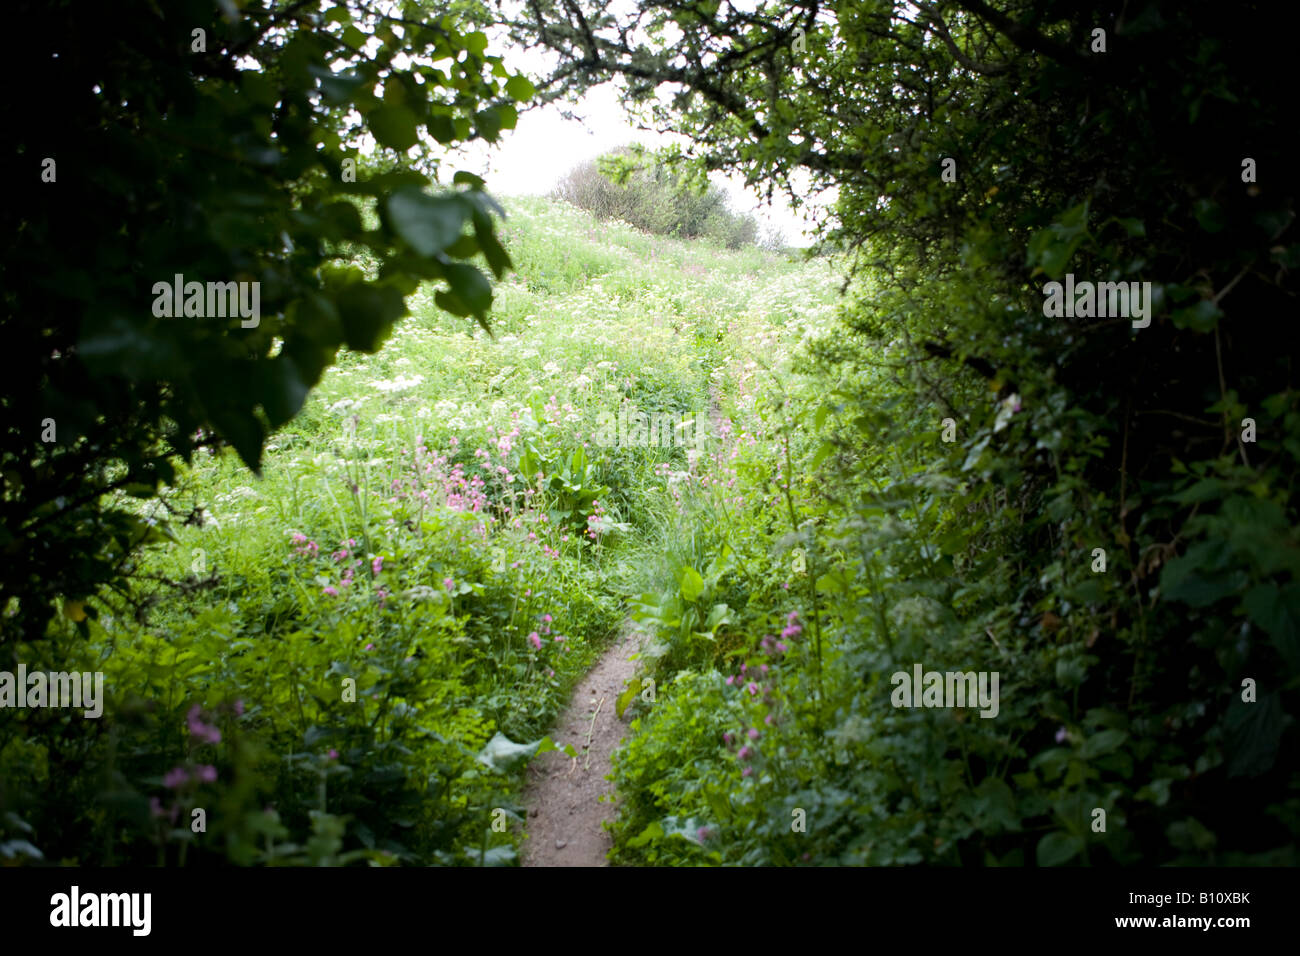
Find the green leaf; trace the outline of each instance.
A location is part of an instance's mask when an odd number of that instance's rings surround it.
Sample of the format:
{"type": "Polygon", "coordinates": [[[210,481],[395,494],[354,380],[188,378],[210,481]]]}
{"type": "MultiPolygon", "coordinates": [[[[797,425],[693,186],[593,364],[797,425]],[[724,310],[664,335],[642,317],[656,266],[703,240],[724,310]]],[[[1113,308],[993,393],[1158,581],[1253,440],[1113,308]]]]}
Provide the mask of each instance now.
{"type": "Polygon", "coordinates": [[[1170,824],[1166,831],[1167,838],[1174,848],[1188,852],[1204,852],[1213,850],[1217,842],[1216,835],[1193,817],[1189,817],[1184,820],[1170,824]]]}
{"type": "Polygon", "coordinates": [[[417,187],[409,186],[396,190],[385,202],[386,212],[395,232],[422,256],[431,257],[447,249],[460,237],[462,226],[470,210],[455,196],[430,196],[417,187]]]}
{"type": "Polygon", "coordinates": [[[1125,731],[1117,729],[1109,729],[1088,736],[1080,750],[1081,756],[1086,759],[1090,759],[1110,753],[1116,749],[1127,739],[1128,735],[1125,731]]]}
{"type": "Polygon", "coordinates": [[[1246,611],[1251,620],[1269,635],[1282,657],[1293,670],[1300,666],[1300,585],[1294,582],[1283,588],[1271,583],[1258,584],[1247,593],[1243,603],[1246,611]]]}
{"type": "Polygon", "coordinates": [[[313,65],[308,68],[310,73],[319,80],[326,102],[336,105],[349,102],[364,83],[364,78],[353,74],[336,74],[324,67],[313,65]]]}
{"type": "Polygon", "coordinates": [[[644,846],[653,840],[658,839],[662,839],[665,835],[664,829],[660,823],[653,822],[642,830],[640,834],[632,838],[627,841],[627,846],[631,848],[638,848],[644,846]]]}
{"type": "Polygon", "coordinates": [[[402,152],[406,151],[418,142],[418,134],[415,116],[404,106],[385,104],[371,112],[367,118],[368,127],[380,144],[402,152]]]}
{"type": "Polygon", "coordinates": [[[525,762],[540,750],[543,742],[548,742],[552,745],[546,749],[557,749],[548,737],[530,743],[522,744],[514,742],[498,731],[484,747],[477,756],[478,761],[488,767],[498,771],[509,771],[522,762],[525,762]]]}
{"type": "Polygon", "coordinates": [[[472,314],[480,318],[484,317],[491,304],[492,298],[491,285],[479,270],[472,266],[460,263],[450,263],[443,267],[450,287],[449,293],[439,293],[444,299],[454,304],[456,308],[448,308],[451,313],[464,316],[472,314]]]}
{"type": "Polygon", "coordinates": [[[389,286],[360,283],[352,283],[341,290],[336,297],[336,304],[343,327],[346,343],[349,349],[371,353],[375,352],[386,338],[394,321],[407,313],[405,303],[399,291],[389,286]]]}
{"type": "Polygon", "coordinates": [[[1248,582],[1244,570],[1228,568],[1225,542],[1214,540],[1199,543],[1189,548],[1187,553],[1168,562],[1161,571],[1160,592],[1165,600],[1180,601],[1196,608],[1208,606],[1227,596],[1237,592],[1248,582]]]}
{"type": "Polygon", "coordinates": [[[1255,702],[1243,702],[1238,694],[1228,708],[1224,723],[1228,758],[1227,769],[1229,777],[1254,777],[1268,772],[1274,765],[1282,736],[1291,720],[1283,711],[1279,694],[1260,692],[1255,702]]]}
{"type": "Polygon", "coordinates": [[[451,117],[445,115],[435,114],[430,116],[426,124],[427,129],[437,142],[444,145],[452,143],[456,138],[456,134],[451,117]]]}
{"type": "Polygon", "coordinates": [[[536,90],[534,85],[525,77],[521,75],[514,75],[507,80],[505,86],[506,92],[514,99],[521,102],[531,99],[535,94],[536,90]]]}
{"type": "Polygon", "coordinates": [[[1173,500],[1184,505],[1189,505],[1205,501],[1222,499],[1230,486],[1222,480],[1217,478],[1204,478],[1184,490],[1173,496],[1173,500]]]}
{"type": "Polygon", "coordinates": [[[615,706],[617,718],[621,719],[628,707],[636,697],[640,689],[640,681],[634,677],[629,679],[624,689],[616,699],[615,706]]]}
{"type": "Polygon", "coordinates": [[[679,588],[683,598],[687,601],[692,603],[698,600],[703,593],[705,586],[703,578],[692,566],[682,566],[679,570],[678,576],[679,588]]]}
{"type": "Polygon", "coordinates": [[[1046,835],[1039,841],[1036,851],[1037,864],[1041,867],[1059,866],[1067,862],[1084,849],[1084,842],[1081,837],[1062,831],[1055,831],[1046,835]]]}
{"type": "Polygon", "coordinates": [[[1198,332],[1207,333],[1213,330],[1223,313],[1214,303],[1207,299],[1202,299],[1191,307],[1174,310],[1170,316],[1171,321],[1176,328],[1188,328],[1198,332]]]}
{"type": "Polygon", "coordinates": [[[475,210],[472,219],[479,249],[484,255],[495,276],[499,279],[514,265],[496,236],[490,218],[479,210],[475,210]]]}
{"type": "Polygon", "coordinates": [[[475,114],[474,118],[476,127],[480,135],[489,142],[494,142],[498,139],[502,125],[502,120],[496,108],[489,108],[475,114]]]}
{"type": "Polygon", "coordinates": [[[260,463],[265,435],[265,431],[260,421],[248,410],[220,407],[211,409],[210,415],[211,421],[220,435],[233,446],[243,462],[251,471],[260,476],[260,463]]]}
{"type": "Polygon", "coordinates": [[[306,400],[310,386],[291,357],[283,352],[259,369],[260,385],[258,400],[266,413],[272,429],[278,428],[296,415],[306,400]]]}
{"type": "Polygon", "coordinates": [[[1144,237],[1146,234],[1145,226],[1142,220],[1134,218],[1121,218],[1115,221],[1124,229],[1127,235],[1131,237],[1144,237]]]}
{"type": "Polygon", "coordinates": [[[478,865],[485,867],[506,867],[515,865],[517,861],[517,853],[513,846],[507,845],[502,845],[489,848],[485,851],[475,847],[465,848],[466,855],[478,865]]]}
{"type": "Polygon", "coordinates": [[[1226,215],[1220,205],[1212,200],[1206,199],[1200,199],[1194,203],[1194,213],[1198,223],[1204,231],[1211,233],[1217,233],[1227,226],[1226,215]]]}

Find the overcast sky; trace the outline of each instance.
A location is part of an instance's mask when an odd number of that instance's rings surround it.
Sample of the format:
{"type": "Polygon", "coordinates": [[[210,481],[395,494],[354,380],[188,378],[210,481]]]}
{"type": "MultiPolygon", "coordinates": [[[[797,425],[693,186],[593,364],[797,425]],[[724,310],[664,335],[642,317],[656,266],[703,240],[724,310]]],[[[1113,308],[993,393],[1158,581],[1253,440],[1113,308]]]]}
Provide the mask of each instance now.
{"type": "MultiPolygon", "coordinates": [[[[498,195],[546,194],[571,167],[621,145],[637,142],[649,148],[663,148],[675,140],[685,146],[685,137],[647,132],[633,127],[617,102],[617,92],[610,83],[589,92],[577,108],[559,104],[521,112],[516,130],[503,132],[501,140],[494,148],[478,141],[461,151],[462,158],[452,161],[453,168],[465,169],[483,176],[491,192],[498,195]],[[567,109],[583,117],[583,121],[566,119],[560,114],[567,109]]],[[[711,180],[727,191],[733,210],[754,212],[762,225],[780,228],[788,245],[807,246],[810,241],[802,235],[806,224],[800,213],[793,212],[780,194],[773,193],[774,206],[765,205],[755,190],[746,191],[742,177],[727,178],[715,173],[711,180]]],[[[545,71],[545,61],[537,51],[523,51],[510,45],[502,35],[494,35],[488,52],[502,55],[511,72],[522,72],[536,81],[545,71]]]]}

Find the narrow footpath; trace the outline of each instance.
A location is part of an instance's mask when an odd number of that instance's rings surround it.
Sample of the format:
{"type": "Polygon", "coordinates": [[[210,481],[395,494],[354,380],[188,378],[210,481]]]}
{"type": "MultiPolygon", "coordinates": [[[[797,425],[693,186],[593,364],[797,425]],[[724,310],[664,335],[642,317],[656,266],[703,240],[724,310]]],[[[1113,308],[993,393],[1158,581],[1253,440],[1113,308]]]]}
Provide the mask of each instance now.
{"type": "Polygon", "coordinates": [[[615,806],[608,798],[614,786],[604,778],[611,772],[611,756],[626,732],[627,724],[616,717],[614,702],[636,670],[637,662],[629,659],[640,649],[640,635],[627,621],[620,636],[578,684],[567,708],[561,715],[550,737],[560,744],[570,743],[579,756],[573,759],[556,750],[542,754],[529,765],[524,800],[527,811],[527,837],[522,846],[522,865],[532,867],[563,866],[605,866],[611,839],[601,824],[614,816],[615,806]]]}

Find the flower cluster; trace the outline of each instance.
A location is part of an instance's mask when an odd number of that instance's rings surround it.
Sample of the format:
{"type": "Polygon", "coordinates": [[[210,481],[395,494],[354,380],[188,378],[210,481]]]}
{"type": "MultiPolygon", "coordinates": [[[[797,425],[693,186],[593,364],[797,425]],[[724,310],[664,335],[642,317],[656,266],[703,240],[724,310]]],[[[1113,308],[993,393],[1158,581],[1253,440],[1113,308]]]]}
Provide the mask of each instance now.
{"type": "Polygon", "coordinates": [[[526,640],[537,650],[542,650],[547,639],[544,635],[549,636],[550,640],[564,652],[568,653],[569,647],[564,644],[566,637],[561,634],[556,634],[552,632],[553,615],[547,613],[540,615],[538,629],[528,633],[526,640]]]}
{"type": "MultiPolygon", "coordinates": [[[[356,584],[356,572],[365,566],[367,560],[356,549],[357,543],[355,537],[340,541],[337,549],[329,554],[335,565],[341,565],[340,577],[337,584],[325,585],[322,589],[323,594],[330,597],[338,597],[342,592],[356,584]]],[[[316,541],[309,541],[306,536],[298,532],[292,532],[292,541],[299,546],[294,548],[294,552],[303,558],[316,558],[320,552],[316,541]]],[[[372,578],[377,578],[383,570],[384,557],[375,556],[370,559],[370,571],[372,578]]],[[[385,606],[389,591],[384,587],[376,583],[376,594],[381,608],[385,606]]]]}
{"type": "Polygon", "coordinates": [[[798,622],[797,612],[792,611],[786,617],[780,639],[766,634],[758,644],[759,661],[742,663],[737,673],[728,676],[725,682],[727,686],[740,688],[741,699],[754,716],[754,725],[743,727],[737,732],[723,733],[723,741],[728,750],[734,750],[736,759],[742,766],[741,777],[751,777],[754,772],[754,762],[760,755],[758,747],[765,732],[757,724],[770,728],[776,724],[778,703],[773,682],[776,674],[772,668],[781,661],[789,649],[786,640],[797,640],[803,629],[798,622]]]}
{"type": "Polygon", "coordinates": [[[217,726],[204,723],[201,716],[202,712],[201,705],[195,704],[189,711],[187,715],[188,730],[192,738],[198,742],[203,743],[215,744],[221,742],[222,736],[217,726]]]}

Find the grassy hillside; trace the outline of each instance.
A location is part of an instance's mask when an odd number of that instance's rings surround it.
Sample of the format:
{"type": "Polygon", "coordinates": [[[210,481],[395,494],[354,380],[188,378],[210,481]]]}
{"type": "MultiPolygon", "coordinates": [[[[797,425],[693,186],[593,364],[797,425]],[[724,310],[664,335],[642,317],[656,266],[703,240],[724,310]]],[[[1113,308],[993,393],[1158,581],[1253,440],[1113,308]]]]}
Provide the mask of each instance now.
{"type": "Polygon", "coordinates": [[[544,736],[568,689],[629,612],[629,598],[671,587],[683,563],[700,565],[733,514],[756,506],[734,488],[736,468],[775,466],[765,456],[765,383],[801,340],[829,323],[837,285],[826,264],[651,237],[543,199],[512,200],[503,238],[518,270],[498,288],[492,337],[436,311],[427,291],[380,353],[343,356],[292,423],[273,438],[260,480],[230,455],[205,456],[176,483],[173,508],[202,507],[202,516],[150,550],[144,571],[156,581],[91,607],[90,644],[79,648],[67,619],[65,640],[49,651],[106,673],[109,721],[50,722],[44,748],[32,742],[1,750],[5,784],[44,855],[87,863],[176,862],[225,856],[239,862],[509,863],[519,839],[517,796],[523,757],[544,736]],[[93,813],[79,812],[78,800],[106,779],[113,797],[93,813]],[[657,429],[695,438],[690,447],[638,428],[638,413],[657,429]],[[199,808],[207,829],[193,831],[199,808]]]}

